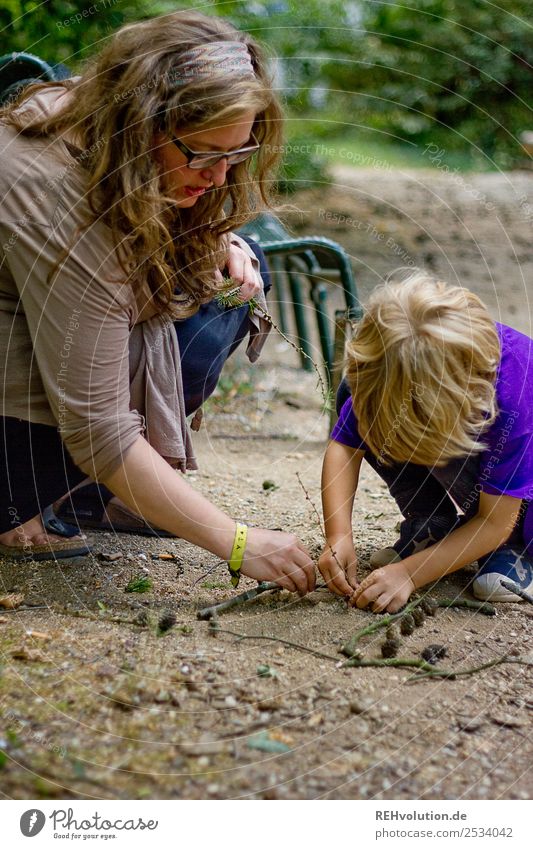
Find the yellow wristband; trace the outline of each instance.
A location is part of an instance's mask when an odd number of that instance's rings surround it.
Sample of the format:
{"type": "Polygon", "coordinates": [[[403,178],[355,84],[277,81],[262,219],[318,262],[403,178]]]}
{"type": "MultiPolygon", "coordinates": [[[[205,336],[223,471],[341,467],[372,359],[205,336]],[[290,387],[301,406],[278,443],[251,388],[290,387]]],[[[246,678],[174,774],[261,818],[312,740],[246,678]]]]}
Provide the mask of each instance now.
{"type": "Polygon", "coordinates": [[[228,562],[229,569],[231,576],[231,583],[233,587],[237,587],[240,579],[241,568],[247,540],[248,527],[244,524],[237,522],[234,540],[230,558],[228,562]]]}

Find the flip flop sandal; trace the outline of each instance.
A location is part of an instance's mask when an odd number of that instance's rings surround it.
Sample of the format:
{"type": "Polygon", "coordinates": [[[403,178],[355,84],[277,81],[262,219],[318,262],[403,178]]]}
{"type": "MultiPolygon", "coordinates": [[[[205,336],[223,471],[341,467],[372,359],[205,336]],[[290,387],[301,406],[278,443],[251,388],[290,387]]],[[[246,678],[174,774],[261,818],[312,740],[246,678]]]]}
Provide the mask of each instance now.
{"type": "Polygon", "coordinates": [[[50,505],[42,511],[41,516],[44,528],[52,533],[68,538],[79,535],[79,527],[64,522],[55,515],[53,505],[50,505]]]}
{"type": "Polygon", "coordinates": [[[26,548],[14,546],[7,546],[0,543],[0,555],[9,559],[19,561],[26,561],[31,560],[38,561],[64,559],[88,555],[91,550],[90,546],[84,542],[66,540],[63,542],[50,542],[49,544],[30,546],[26,548]]]}
{"type": "MultiPolygon", "coordinates": [[[[73,490],[52,512],[53,518],[52,523],[56,520],[62,524],[72,527],[91,530],[134,534],[166,538],[175,538],[174,534],[161,529],[155,528],[120,502],[105,486],[95,483],[90,483],[73,490]]],[[[44,525],[52,531],[53,526],[44,525]]]]}

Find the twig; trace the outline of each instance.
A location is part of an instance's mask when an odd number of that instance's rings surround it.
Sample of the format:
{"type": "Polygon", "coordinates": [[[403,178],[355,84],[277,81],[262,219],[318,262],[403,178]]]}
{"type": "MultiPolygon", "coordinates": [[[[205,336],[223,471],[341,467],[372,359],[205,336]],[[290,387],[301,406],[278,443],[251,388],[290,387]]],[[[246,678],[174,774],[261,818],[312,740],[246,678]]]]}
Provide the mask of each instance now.
{"type": "Polygon", "coordinates": [[[40,606],[33,606],[13,608],[0,608],[0,617],[7,613],[11,614],[25,612],[30,612],[36,610],[50,610],[49,606],[45,605],[40,606]]]}
{"type": "Polygon", "coordinates": [[[259,305],[256,305],[256,310],[267,323],[298,353],[311,363],[318,377],[318,383],[321,392],[325,410],[329,410],[332,402],[332,393],[326,386],[317,363],[313,359],[304,349],[293,342],[276,324],[270,314],[259,305]]]}
{"type": "Polygon", "coordinates": [[[317,364],[307,352],[300,346],[295,343],[285,334],[275,322],[271,315],[253,298],[246,302],[240,298],[240,285],[235,285],[233,278],[229,278],[227,287],[219,292],[216,297],[216,301],[224,308],[229,309],[242,307],[247,304],[250,314],[258,313],[295,351],[309,361],[312,365],[317,375],[325,409],[329,409],[331,402],[331,391],[327,389],[319,368],[317,364]]]}
{"type": "Polygon", "coordinates": [[[209,620],[221,612],[227,610],[244,603],[256,597],[262,593],[269,591],[279,591],[284,588],[273,582],[260,582],[257,587],[213,605],[200,609],[197,613],[197,619],[202,620],[209,620]]]}
{"type": "Polygon", "coordinates": [[[438,606],[444,608],[448,608],[452,607],[473,610],[487,616],[496,616],[496,608],[488,602],[483,602],[460,598],[458,599],[442,599],[438,601],[438,606]]]}
{"type": "Polygon", "coordinates": [[[193,589],[199,583],[206,578],[216,570],[219,566],[224,565],[227,569],[227,562],[219,560],[213,565],[197,579],[193,582],[192,587],[193,589]]]}
{"type": "Polygon", "coordinates": [[[479,666],[460,670],[449,670],[436,667],[423,660],[406,658],[397,658],[366,660],[355,658],[351,658],[343,663],[341,668],[386,667],[415,668],[421,671],[403,682],[407,684],[430,678],[439,678],[453,680],[460,676],[468,676],[489,668],[505,663],[518,663],[529,666],[533,665],[528,661],[504,655],[479,666]]]}
{"type": "Polygon", "coordinates": [[[244,634],[225,629],[218,628],[218,623],[211,622],[210,624],[213,634],[223,633],[234,636],[241,640],[248,640],[252,639],[276,642],[294,649],[308,653],[320,658],[331,660],[338,662],[338,657],[326,654],[297,643],[280,638],[272,636],[253,634],[244,634]]]}
{"type": "Polygon", "coordinates": [[[342,573],[344,570],[337,557],[336,553],[327,539],[320,515],[313,500],[312,499],[301,478],[299,472],[296,472],[296,476],[301,487],[305,495],[306,500],[309,502],[316,517],[317,523],[320,531],[326,544],[329,548],[333,557],[342,573]]]}
{"type": "Polygon", "coordinates": [[[517,596],[533,605],[533,598],[530,594],[525,591],[514,582],[501,579],[500,584],[506,589],[517,595],[517,596]]]}
{"type": "Polygon", "coordinates": [[[435,671],[435,668],[425,661],[417,658],[400,658],[372,659],[366,660],[356,657],[352,657],[343,662],[340,668],[359,667],[414,667],[428,672],[428,674],[435,671]]]}
{"type": "Polygon", "coordinates": [[[505,655],[501,657],[494,659],[476,667],[460,670],[445,670],[432,667],[408,679],[405,683],[412,683],[432,677],[449,678],[452,680],[458,677],[472,675],[483,670],[497,666],[506,663],[516,663],[528,666],[533,665],[530,661],[505,655]]]}

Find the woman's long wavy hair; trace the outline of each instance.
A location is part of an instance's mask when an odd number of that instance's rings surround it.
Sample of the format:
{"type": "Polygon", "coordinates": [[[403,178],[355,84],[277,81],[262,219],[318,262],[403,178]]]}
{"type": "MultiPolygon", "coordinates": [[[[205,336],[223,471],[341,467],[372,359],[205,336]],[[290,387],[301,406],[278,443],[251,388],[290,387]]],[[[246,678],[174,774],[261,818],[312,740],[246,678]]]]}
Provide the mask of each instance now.
{"type": "Polygon", "coordinates": [[[347,378],[351,391],[360,434],[372,452],[386,465],[395,462],[409,462],[430,466],[443,466],[451,460],[486,448],[478,438],[494,420],[497,413],[495,382],[500,356],[499,338],[493,322],[485,306],[477,296],[466,289],[439,281],[416,268],[402,283],[393,275],[391,281],[374,291],[347,351],[347,378]]]}
{"type": "Polygon", "coordinates": [[[53,83],[35,83],[24,89],[20,96],[0,113],[0,117],[25,135],[47,137],[73,129],[83,148],[83,165],[87,172],[87,194],[91,215],[104,221],[111,228],[114,244],[126,247],[118,252],[121,265],[135,286],[148,282],[156,309],[183,318],[193,314],[201,303],[211,300],[218,288],[214,270],[223,266],[227,253],[223,236],[271,204],[270,189],[279,155],[283,117],[269,77],[265,56],[252,38],[221,19],[190,11],[181,11],[122,27],[98,55],[90,61],[79,79],[53,83]],[[154,136],[158,131],[172,136],[234,124],[248,111],[256,114],[253,131],[261,146],[255,157],[229,169],[224,187],[208,191],[192,208],[181,210],[162,188],[160,168],[154,155],[154,136]],[[210,79],[179,75],[190,49],[214,41],[243,42],[248,48],[256,80],[236,74],[230,63],[219,63],[210,79]],[[29,120],[16,109],[35,93],[60,84],[77,94],[53,116],[29,120]],[[176,286],[183,296],[175,297],[176,286]]]}

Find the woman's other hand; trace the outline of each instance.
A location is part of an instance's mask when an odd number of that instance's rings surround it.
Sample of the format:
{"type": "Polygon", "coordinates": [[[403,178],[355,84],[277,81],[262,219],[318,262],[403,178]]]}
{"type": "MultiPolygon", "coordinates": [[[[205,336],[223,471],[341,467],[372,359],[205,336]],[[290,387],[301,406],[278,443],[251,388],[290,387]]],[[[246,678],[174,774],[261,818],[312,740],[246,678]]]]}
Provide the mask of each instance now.
{"type": "MultiPolygon", "coordinates": [[[[227,269],[231,277],[240,287],[239,297],[244,302],[248,301],[259,294],[261,287],[260,279],[253,266],[251,258],[248,255],[241,247],[231,242],[229,248],[229,255],[227,265],[227,269]]],[[[219,270],[216,275],[222,281],[222,275],[219,270]]]]}
{"type": "Polygon", "coordinates": [[[315,585],[315,568],[308,551],[296,536],[292,534],[259,528],[249,528],[245,553],[242,566],[242,573],[259,581],[272,581],[292,592],[298,592],[301,596],[313,590],[315,585]]]}

